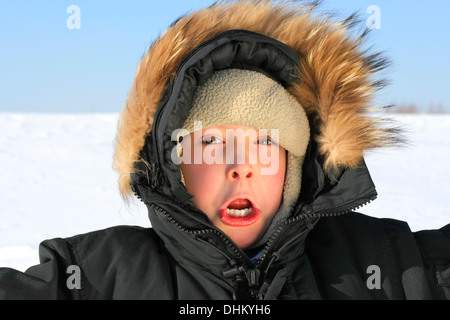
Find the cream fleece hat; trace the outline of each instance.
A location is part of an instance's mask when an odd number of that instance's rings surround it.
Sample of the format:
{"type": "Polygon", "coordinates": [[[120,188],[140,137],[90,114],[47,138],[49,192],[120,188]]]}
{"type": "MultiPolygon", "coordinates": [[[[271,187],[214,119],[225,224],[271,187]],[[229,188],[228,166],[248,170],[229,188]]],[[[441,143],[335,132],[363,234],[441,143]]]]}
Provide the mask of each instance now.
{"type": "Polygon", "coordinates": [[[283,200],[278,211],[265,235],[270,235],[272,230],[281,222],[287,218],[300,193],[303,161],[310,138],[310,131],[308,119],[303,108],[295,98],[280,84],[260,72],[238,69],[226,69],[215,73],[202,85],[197,88],[194,98],[192,107],[182,128],[191,133],[195,131],[194,125],[195,121],[201,121],[203,128],[218,126],[239,126],[265,130],[270,135],[272,129],[279,129],[279,143],[287,152],[287,167],[283,195],[283,200]]]}

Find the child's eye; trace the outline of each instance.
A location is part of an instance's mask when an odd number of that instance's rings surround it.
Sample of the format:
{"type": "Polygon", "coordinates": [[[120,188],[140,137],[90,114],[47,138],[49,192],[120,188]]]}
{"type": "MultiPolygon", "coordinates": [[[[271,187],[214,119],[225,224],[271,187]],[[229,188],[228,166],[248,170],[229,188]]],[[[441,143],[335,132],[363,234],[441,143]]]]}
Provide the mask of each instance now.
{"type": "Polygon", "coordinates": [[[224,142],[221,139],[215,136],[206,136],[208,137],[203,137],[203,138],[202,142],[208,145],[213,144],[218,144],[224,142]]]}
{"type": "Polygon", "coordinates": [[[270,145],[272,144],[272,140],[270,138],[266,137],[267,138],[261,138],[257,140],[258,145],[259,144],[266,145],[270,145]]]}

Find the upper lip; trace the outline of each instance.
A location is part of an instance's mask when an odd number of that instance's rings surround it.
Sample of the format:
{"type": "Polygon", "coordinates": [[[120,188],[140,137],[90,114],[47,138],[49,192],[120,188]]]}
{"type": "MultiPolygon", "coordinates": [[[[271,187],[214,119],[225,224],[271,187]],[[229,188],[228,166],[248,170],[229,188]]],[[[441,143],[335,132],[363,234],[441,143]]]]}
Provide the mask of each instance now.
{"type": "Polygon", "coordinates": [[[252,207],[256,207],[255,202],[251,196],[244,194],[237,194],[227,198],[227,199],[222,209],[222,210],[226,210],[230,204],[234,201],[238,199],[244,199],[248,200],[251,204],[252,207]]]}

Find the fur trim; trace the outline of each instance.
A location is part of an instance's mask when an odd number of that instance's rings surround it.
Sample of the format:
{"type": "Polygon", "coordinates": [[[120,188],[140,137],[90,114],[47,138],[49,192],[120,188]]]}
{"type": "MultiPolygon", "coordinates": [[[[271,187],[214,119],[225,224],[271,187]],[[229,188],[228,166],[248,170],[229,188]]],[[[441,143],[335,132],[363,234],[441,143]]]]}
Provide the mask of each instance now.
{"type": "Polygon", "coordinates": [[[221,1],[207,8],[181,18],[153,43],[137,70],[134,83],[120,117],[114,159],[114,168],[120,174],[119,185],[121,193],[125,197],[131,193],[130,176],[134,169],[134,163],[139,160],[139,154],[152,127],[153,118],[167,82],[172,78],[183,57],[197,46],[218,34],[231,29],[244,29],[265,35],[284,43],[294,49],[301,58],[298,70],[300,81],[294,84],[289,90],[292,95],[297,98],[314,124],[315,133],[326,171],[337,166],[353,167],[359,164],[365,150],[389,145],[396,142],[396,130],[387,128],[382,120],[373,118],[372,97],[374,93],[382,84],[374,79],[374,75],[385,66],[386,61],[377,54],[370,55],[362,49],[367,32],[358,37],[351,36],[351,29],[356,23],[355,15],[339,23],[328,16],[313,15],[316,4],[302,4],[297,1],[281,2],[258,0],[242,0],[240,1],[221,1]]]}

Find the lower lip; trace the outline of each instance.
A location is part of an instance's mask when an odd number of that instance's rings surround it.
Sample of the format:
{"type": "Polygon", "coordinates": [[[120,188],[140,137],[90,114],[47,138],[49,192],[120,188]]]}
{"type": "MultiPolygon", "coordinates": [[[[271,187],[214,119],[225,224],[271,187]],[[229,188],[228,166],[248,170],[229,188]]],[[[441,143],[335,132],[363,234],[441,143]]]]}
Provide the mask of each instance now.
{"type": "Polygon", "coordinates": [[[234,227],[244,227],[252,225],[257,222],[260,216],[260,210],[257,209],[253,207],[252,212],[249,216],[245,217],[241,217],[239,218],[233,217],[228,214],[226,209],[220,211],[221,221],[227,225],[234,227]]]}

